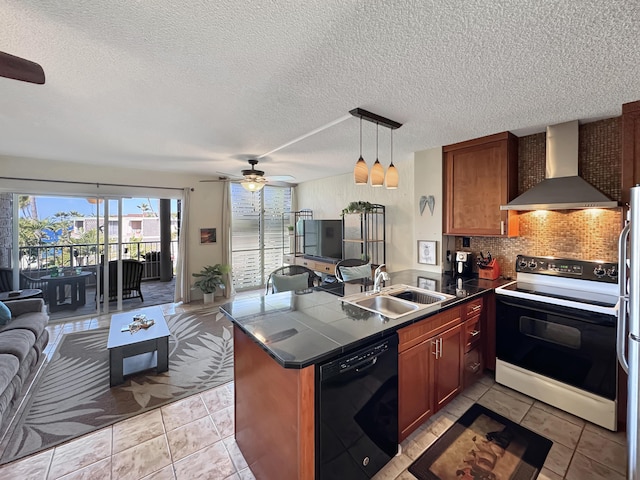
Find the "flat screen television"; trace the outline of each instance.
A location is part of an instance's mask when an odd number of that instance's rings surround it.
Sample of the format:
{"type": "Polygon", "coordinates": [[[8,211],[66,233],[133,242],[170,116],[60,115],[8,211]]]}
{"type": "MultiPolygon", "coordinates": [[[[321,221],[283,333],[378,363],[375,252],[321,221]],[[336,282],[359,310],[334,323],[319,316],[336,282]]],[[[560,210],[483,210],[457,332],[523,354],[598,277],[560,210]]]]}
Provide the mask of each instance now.
{"type": "Polygon", "coordinates": [[[303,220],[303,251],[305,256],[331,259],[338,260],[342,259],[342,220],[303,220]]]}

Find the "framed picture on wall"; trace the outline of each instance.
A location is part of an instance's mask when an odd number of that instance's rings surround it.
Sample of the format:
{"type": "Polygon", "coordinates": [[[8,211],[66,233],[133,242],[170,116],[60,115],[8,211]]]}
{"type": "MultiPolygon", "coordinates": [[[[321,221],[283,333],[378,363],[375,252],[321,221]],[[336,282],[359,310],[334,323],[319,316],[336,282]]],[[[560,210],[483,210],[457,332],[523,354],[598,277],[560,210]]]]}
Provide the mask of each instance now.
{"type": "Polygon", "coordinates": [[[422,241],[418,240],[418,263],[433,265],[437,265],[436,255],[437,241],[422,241]]]}
{"type": "Polygon", "coordinates": [[[200,231],[200,243],[203,244],[211,244],[216,243],[216,228],[201,228],[200,231]]]}

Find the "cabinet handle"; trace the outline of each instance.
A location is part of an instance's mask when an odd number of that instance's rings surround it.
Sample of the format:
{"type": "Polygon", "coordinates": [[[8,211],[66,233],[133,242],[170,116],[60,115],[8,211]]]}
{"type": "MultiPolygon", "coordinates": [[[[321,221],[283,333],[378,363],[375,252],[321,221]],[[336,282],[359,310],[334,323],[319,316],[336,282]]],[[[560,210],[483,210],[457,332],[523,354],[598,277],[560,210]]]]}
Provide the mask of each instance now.
{"type": "Polygon", "coordinates": [[[470,335],[473,337],[478,336],[476,335],[480,334],[480,331],[476,330],[475,330],[471,332],[470,331],[470,335]]]}
{"type": "Polygon", "coordinates": [[[482,307],[482,305],[476,305],[472,307],[472,311],[475,312],[481,309],[482,307]]]}
{"type": "Polygon", "coordinates": [[[437,339],[433,341],[432,340],[432,345],[436,346],[435,347],[434,351],[431,353],[435,355],[436,359],[438,359],[438,339],[437,339]]]}
{"type": "Polygon", "coordinates": [[[440,358],[442,358],[443,354],[443,342],[442,338],[439,338],[440,348],[440,358]]]}
{"type": "Polygon", "coordinates": [[[500,229],[501,235],[504,235],[505,226],[505,222],[503,221],[501,221],[500,224],[500,229]]]}
{"type": "Polygon", "coordinates": [[[469,367],[469,369],[473,372],[477,372],[481,364],[478,361],[477,363],[471,364],[469,367]]]}

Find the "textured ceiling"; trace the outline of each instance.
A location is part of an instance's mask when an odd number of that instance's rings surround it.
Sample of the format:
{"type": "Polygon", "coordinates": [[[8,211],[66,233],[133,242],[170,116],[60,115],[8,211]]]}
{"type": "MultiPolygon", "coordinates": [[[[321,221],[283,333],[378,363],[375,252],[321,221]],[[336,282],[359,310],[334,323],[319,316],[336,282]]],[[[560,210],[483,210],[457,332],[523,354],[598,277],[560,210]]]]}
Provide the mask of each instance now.
{"type": "MultiPolygon", "coordinates": [[[[576,119],[585,121],[620,115],[622,103],[640,100],[640,2],[608,0],[485,0],[340,1],[336,0],[257,1],[89,0],[0,0],[0,50],[41,63],[47,78],[43,87],[0,77],[0,155],[6,155],[195,173],[211,178],[218,172],[239,173],[249,157],[261,155],[342,117],[357,106],[404,123],[394,134],[394,160],[399,167],[416,151],[507,130],[519,135],[542,131],[545,125],[576,119]]],[[[264,158],[258,166],[269,175],[293,175],[297,182],[350,172],[358,155],[359,121],[353,117],[264,158]]],[[[364,122],[363,153],[370,166],[375,158],[375,125],[364,122]]],[[[380,128],[380,161],[387,166],[389,159],[389,129],[380,128]]]]}

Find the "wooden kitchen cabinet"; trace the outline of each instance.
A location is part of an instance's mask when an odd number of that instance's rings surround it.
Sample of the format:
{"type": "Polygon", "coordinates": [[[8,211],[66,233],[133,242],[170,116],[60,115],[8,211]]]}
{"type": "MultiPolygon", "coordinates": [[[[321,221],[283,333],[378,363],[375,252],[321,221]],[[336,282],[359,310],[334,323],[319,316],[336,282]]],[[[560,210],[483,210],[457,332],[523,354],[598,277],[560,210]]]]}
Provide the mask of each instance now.
{"type": "Polygon", "coordinates": [[[456,396],[462,390],[463,330],[461,310],[458,306],[399,330],[399,360],[398,365],[399,387],[399,441],[403,440],[432,415],[456,396]]]}
{"type": "Polygon", "coordinates": [[[630,188],[640,183],[640,101],[622,104],[622,179],[622,202],[624,206],[630,202],[630,188]]]}
{"type": "Polygon", "coordinates": [[[517,212],[501,211],[500,206],[506,204],[517,195],[518,167],[518,138],[508,132],[493,135],[443,147],[444,167],[444,233],[452,235],[485,236],[518,236],[517,212]]]}

